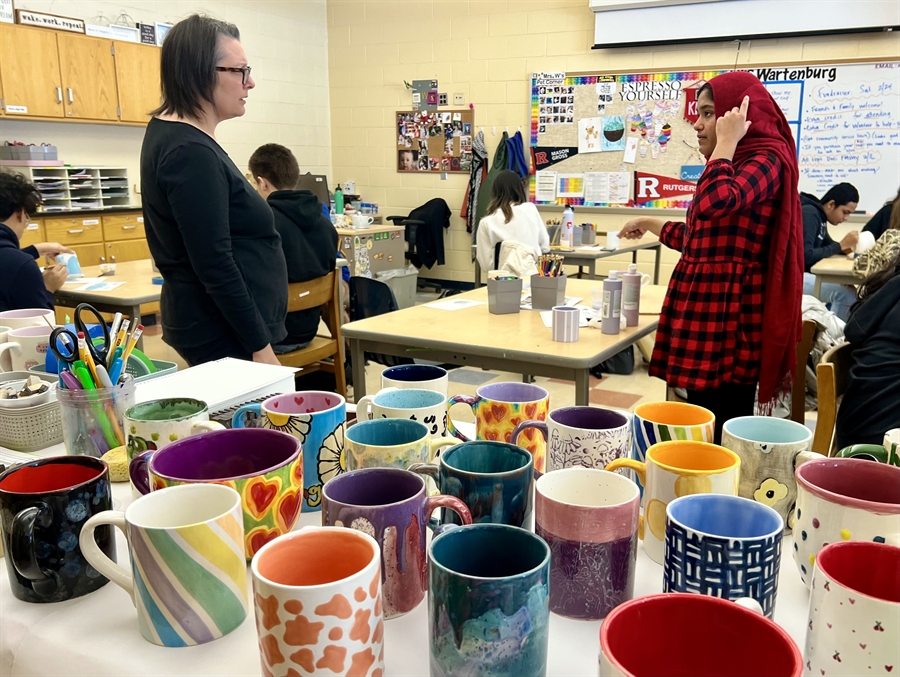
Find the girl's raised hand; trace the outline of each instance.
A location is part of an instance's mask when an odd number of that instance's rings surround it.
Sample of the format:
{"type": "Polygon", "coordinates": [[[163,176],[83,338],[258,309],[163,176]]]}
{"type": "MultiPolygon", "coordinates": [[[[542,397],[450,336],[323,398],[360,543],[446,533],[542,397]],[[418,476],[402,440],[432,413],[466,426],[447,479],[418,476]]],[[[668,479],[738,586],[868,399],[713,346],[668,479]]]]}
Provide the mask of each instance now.
{"type": "Polygon", "coordinates": [[[716,134],[717,144],[726,143],[736,145],[745,135],[751,124],[751,121],[747,120],[747,113],[749,105],[749,96],[745,96],[740,106],[728,111],[721,117],[717,119],[716,126],[716,134]]]}

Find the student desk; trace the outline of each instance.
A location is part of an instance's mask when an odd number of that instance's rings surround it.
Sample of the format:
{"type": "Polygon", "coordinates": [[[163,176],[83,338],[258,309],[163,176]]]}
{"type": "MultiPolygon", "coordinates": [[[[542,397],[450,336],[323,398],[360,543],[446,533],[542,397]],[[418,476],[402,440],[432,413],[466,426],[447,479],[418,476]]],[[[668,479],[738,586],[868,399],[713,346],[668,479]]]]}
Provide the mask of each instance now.
{"type": "MultiPolygon", "coordinates": [[[[578,265],[578,277],[581,278],[583,266],[587,268],[587,279],[596,280],[596,262],[601,259],[629,253],[632,255],[632,262],[637,264],[637,251],[645,249],[655,249],[655,255],[653,281],[654,286],[659,283],[662,244],[657,237],[651,234],[646,234],[638,242],[622,239],[618,248],[614,250],[597,249],[603,245],[589,245],[576,247],[571,250],[552,248],[550,253],[563,255],[565,265],[578,265]]],[[[482,286],[480,266],[476,258],[475,263],[475,288],[482,286]]],[[[472,252],[475,253],[475,245],[472,245],[472,252]]]]}
{"type": "MultiPolygon", "coordinates": [[[[30,604],[12,598],[5,561],[0,568],[0,674],[7,675],[228,675],[260,675],[258,644],[252,600],[248,617],[235,631],[216,641],[198,646],[174,649],[155,646],[139,635],[136,611],[127,594],[112,582],[82,598],[55,604],[30,604]]],[[[547,676],[596,676],[601,621],[578,621],[550,613],[547,676]]],[[[396,676],[421,676],[429,673],[428,605],[425,599],[411,613],[385,622],[385,674],[396,676]]],[[[805,638],[809,595],[792,560],[792,536],[784,535],[774,620],[788,632],[802,651],[805,638]]],[[[634,585],[634,597],[662,593],[663,567],[647,558],[642,545],[638,545],[634,585]]],[[[129,483],[113,483],[114,508],[124,510],[133,500],[129,483]]],[[[118,566],[130,568],[125,537],[116,529],[118,566]]],[[[321,512],[302,513],[297,528],[321,524],[321,512]]],[[[61,444],[37,453],[42,456],[66,454],[61,444]]]]}
{"type": "MultiPolygon", "coordinates": [[[[483,302],[476,306],[450,311],[432,308],[425,304],[349,323],[342,327],[343,336],[349,338],[352,358],[355,401],[365,394],[364,352],[410,357],[524,374],[561,378],[575,381],[576,405],[588,405],[590,368],[656,330],[665,287],[649,285],[643,288],[639,324],[614,335],[606,335],[594,328],[581,328],[579,341],[572,343],[552,342],[550,328],[545,326],[538,311],[523,310],[516,314],[495,315],[488,312],[486,287],[451,297],[445,300],[469,299],[483,302]]],[[[583,305],[591,305],[590,289],[598,283],[586,280],[569,279],[566,295],[580,298],[583,305]]]]}
{"type": "Polygon", "coordinates": [[[838,254],[821,260],[812,266],[810,272],[815,275],[814,297],[819,298],[822,283],[835,283],[845,285],[856,285],[862,280],[852,273],[853,259],[842,254],[838,254]]]}

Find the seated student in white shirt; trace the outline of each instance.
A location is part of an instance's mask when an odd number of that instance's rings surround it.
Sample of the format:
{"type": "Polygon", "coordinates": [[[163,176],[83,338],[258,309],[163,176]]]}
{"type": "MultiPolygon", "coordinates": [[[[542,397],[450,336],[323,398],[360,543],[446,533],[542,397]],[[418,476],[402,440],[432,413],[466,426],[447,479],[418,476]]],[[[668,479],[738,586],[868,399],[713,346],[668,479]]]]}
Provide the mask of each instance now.
{"type": "Polygon", "coordinates": [[[551,250],[547,229],[535,205],[527,201],[523,180],[512,170],[504,170],[498,174],[492,186],[492,194],[486,215],[479,222],[476,237],[476,258],[483,271],[494,270],[495,244],[506,241],[515,241],[532,248],[536,257],[551,250]]]}

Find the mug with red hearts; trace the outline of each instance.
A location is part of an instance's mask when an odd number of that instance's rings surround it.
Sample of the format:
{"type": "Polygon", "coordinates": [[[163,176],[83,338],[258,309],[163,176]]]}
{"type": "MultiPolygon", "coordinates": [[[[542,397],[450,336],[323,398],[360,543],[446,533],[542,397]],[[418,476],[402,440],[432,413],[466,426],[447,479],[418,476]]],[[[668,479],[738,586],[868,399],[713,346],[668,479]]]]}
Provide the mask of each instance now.
{"type": "Polygon", "coordinates": [[[134,486],[143,494],[173,486],[210,483],[230,486],[240,493],[243,513],[246,553],[248,561],[266,543],[293,530],[300,516],[303,493],[303,463],[300,440],[281,431],[258,429],[230,429],[201,433],[180,439],[159,450],[143,452],[131,461],[129,471],[134,486]]]}
{"type": "MultiPolygon", "coordinates": [[[[451,397],[448,401],[448,407],[458,403],[464,403],[470,406],[476,418],[476,439],[498,441],[511,443],[512,433],[518,425],[526,421],[546,421],[549,410],[549,392],[538,385],[510,382],[485,385],[476,390],[476,396],[458,395],[451,397]]],[[[534,468],[537,473],[545,473],[546,442],[542,434],[536,428],[529,428],[522,431],[517,440],[516,444],[530,452],[534,458],[534,468]]],[[[469,440],[457,430],[452,420],[448,418],[448,432],[464,441],[469,440]]]]}

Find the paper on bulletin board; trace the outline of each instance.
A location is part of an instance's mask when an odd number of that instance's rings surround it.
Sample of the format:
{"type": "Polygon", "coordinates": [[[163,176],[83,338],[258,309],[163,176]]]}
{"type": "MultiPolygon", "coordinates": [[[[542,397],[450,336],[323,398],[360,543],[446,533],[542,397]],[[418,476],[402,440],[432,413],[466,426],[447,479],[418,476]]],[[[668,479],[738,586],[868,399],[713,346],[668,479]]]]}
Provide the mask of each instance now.
{"type": "Polygon", "coordinates": [[[539,171],[535,173],[536,197],[537,201],[552,201],[556,199],[557,181],[557,172],[553,171],[539,171]]]}
{"type": "Polygon", "coordinates": [[[587,118],[582,118],[578,120],[578,150],[579,154],[592,153],[596,153],[602,150],[600,137],[602,132],[602,117],[589,117],[587,118]]]}
{"type": "Polygon", "coordinates": [[[627,204],[630,200],[631,189],[630,172],[593,172],[584,174],[584,198],[586,202],[606,204],[627,204]]]}
{"type": "Polygon", "coordinates": [[[584,174],[557,174],[557,197],[564,198],[568,197],[577,198],[583,197],[584,193],[584,174]]]}
{"type": "Polygon", "coordinates": [[[625,135],[625,119],[623,115],[602,116],[602,124],[601,147],[602,151],[612,151],[625,150],[626,146],[625,135]]]}

